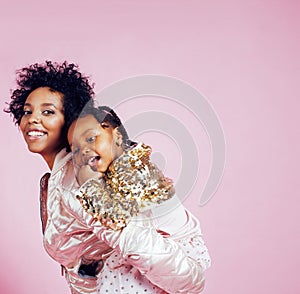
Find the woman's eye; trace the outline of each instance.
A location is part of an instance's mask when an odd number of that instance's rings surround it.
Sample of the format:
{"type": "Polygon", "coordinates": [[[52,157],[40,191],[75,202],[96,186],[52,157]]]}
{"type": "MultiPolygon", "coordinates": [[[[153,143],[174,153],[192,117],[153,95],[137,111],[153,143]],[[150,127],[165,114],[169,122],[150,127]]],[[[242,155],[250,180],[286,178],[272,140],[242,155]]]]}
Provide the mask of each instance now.
{"type": "Polygon", "coordinates": [[[27,115],[31,114],[31,111],[29,110],[23,110],[23,115],[27,115]]]}
{"type": "Polygon", "coordinates": [[[52,110],[44,110],[42,113],[45,115],[50,115],[54,114],[54,111],[52,110]]]}
{"type": "Polygon", "coordinates": [[[89,143],[91,143],[95,141],[96,136],[93,136],[88,138],[85,140],[89,143]]]}

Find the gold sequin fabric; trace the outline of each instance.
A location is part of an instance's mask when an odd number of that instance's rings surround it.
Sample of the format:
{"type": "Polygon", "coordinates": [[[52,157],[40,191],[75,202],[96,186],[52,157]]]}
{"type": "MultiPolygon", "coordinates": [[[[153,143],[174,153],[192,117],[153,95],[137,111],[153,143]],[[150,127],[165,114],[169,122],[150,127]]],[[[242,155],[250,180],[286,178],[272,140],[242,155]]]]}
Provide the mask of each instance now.
{"type": "Polygon", "coordinates": [[[132,217],[137,215],[141,211],[151,206],[159,204],[171,198],[174,194],[174,189],[172,180],[164,176],[157,166],[150,162],[151,147],[139,142],[139,144],[125,152],[110,165],[105,178],[99,179],[90,179],[82,186],[77,196],[85,210],[96,218],[104,225],[112,229],[117,230],[121,229],[126,226],[132,217]]]}

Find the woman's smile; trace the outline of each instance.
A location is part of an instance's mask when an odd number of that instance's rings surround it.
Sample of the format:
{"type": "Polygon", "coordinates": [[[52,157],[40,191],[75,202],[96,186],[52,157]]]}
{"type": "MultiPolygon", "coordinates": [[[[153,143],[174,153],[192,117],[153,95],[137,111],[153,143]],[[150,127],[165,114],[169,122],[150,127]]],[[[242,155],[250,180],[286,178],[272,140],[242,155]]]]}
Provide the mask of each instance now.
{"type": "Polygon", "coordinates": [[[27,136],[29,140],[38,140],[47,135],[47,132],[43,130],[35,129],[29,129],[26,133],[27,136]]]}
{"type": "Polygon", "coordinates": [[[64,146],[64,142],[62,134],[62,130],[64,126],[63,99],[63,95],[59,92],[54,91],[47,87],[40,87],[31,92],[26,99],[23,110],[23,115],[20,124],[20,128],[22,132],[29,149],[31,152],[41,154],[48,163],[53,164],[55,156],[64,146]]]}

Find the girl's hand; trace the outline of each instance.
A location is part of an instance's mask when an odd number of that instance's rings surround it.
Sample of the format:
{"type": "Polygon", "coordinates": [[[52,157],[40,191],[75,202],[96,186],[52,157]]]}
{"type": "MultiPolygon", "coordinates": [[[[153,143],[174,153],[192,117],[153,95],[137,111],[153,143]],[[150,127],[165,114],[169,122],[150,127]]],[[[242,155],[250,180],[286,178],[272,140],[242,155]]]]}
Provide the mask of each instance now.
{"type": "Polygon", "coordinates": [[[86,182],[88,180],[93,178],[96,179],[102,178],[104,175],[103,173],[95,171],[93,171],[89,165],[82,165],[77,171],[76,177],[77,181],[80,186],[86,182]]]}

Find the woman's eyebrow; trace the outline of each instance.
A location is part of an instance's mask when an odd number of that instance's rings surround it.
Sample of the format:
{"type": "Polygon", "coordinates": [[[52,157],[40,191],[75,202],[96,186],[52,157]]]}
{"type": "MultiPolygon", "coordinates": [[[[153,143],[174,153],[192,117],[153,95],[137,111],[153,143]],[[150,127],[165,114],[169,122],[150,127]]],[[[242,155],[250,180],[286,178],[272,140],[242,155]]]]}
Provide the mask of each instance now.
{"type": "Polygon", "coordinates": [[[42,106],[52,106],[57,109],[56,105],[52,103],[43,103],[42,106]]]}
{"type": "MultiPolygon", "coordinates": [[[[44,107],[47,106],[45,107],[49,106],[52,106],[57,109],[58,109],[55,104],[51,103],[44,103],[40,105],[44,107]]],[[[24,106],[33,106],[29,103],[25,103],[24,106]]]]}

